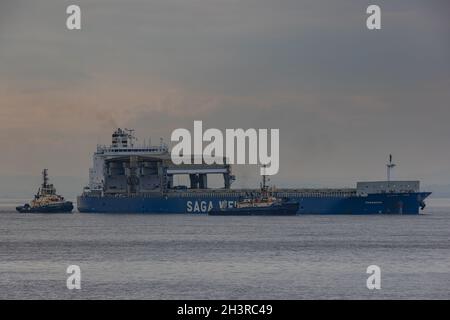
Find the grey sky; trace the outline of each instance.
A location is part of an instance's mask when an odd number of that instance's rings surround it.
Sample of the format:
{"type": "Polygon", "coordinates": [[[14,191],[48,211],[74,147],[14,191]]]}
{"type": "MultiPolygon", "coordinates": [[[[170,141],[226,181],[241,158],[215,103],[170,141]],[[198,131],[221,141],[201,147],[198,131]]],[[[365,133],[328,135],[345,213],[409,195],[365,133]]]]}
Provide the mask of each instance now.
{"type": "MultiPolygon", "coordinates": [[[[128,0],[50,1],[1,0],[0,5],[0,138],[2,142],[0,176],[36,174],[45,166],[56,176],[86,177],[96,143],[108,143],[114,126],[134,127],[141,138],[152,137],[155,143],[161,135],[168,139],[173,129],[180,127],[192,128],[193,120],[204,120],[204,127],[232,128],[239,127],[280,128],[281,148],[280,174],[272,179],[279,185],[304,185],[312,182],[334,185],[352,185],[357,179],[383,179],[385,173],[384,162],[391,152],[399,164],[396,174],[398,178],[418,178],[427,183],[447,184],[450,180],[450,5],[448,1],[355,1],[233,0],[128,0]],[[82,31],[68,31],[65,27],[65,10],[68,4],[80,4],[82,11],[82,31]],[[365,28],[365,10],[369,4],[379,4],[382,10],[382,30],[370,31],[365,28]]],[[[247,170],[239,168],[244,185],[253,176],[258,179],[256,169],[247,170]]]]}

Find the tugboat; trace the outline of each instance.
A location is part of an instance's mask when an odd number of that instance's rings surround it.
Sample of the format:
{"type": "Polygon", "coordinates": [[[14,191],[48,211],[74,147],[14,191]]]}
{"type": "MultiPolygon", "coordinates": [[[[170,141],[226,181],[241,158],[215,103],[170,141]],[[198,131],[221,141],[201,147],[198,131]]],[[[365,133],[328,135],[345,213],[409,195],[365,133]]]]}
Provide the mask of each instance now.
{"type": "Polygon", "coordinates": [[[67,201],[61,196],[56,194],[56,190],[53,184],[49,184],[48,181],[47,168],[42,171],[43,182],[36,195],[34,199],[28,204],[21,206],[16,207],[16,210],[20,213],[71,213],[73,209],[73,205],[71,201],[67,201]]]}
{"type": "Polygon", "coordinates": [[[251,216],[255,215],[264,216],[291,216],[296,215],[299,208],[299,202],[290,200],[287,198],[276,198],[266,185],[266,175],[263,175],[263,181],[261,185],[261,190],[259,195],[244,198],[236,203],[236,207],[230,208],[218,208],[220,209],[213,208],[208,213],[209,215],[218,216],[251,216]]]}

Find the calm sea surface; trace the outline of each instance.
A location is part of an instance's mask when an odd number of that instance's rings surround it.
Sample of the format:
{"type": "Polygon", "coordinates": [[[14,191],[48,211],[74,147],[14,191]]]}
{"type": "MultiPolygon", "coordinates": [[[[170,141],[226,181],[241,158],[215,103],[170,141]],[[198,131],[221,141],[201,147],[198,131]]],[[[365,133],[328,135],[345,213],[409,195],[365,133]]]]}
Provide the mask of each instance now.
{"type": "Polygon", "coordinates": [[[18,201],[0,200],[0,299],[262,299],[351,299],[372,298],[429,299],[450,298],[450,199],[430,199],[424,215],[416,216],[319,216],[275,217],[215,217],[195,215],[132,215],[84,214],[60,215],[16,214],[12,209],[18,201]],[[366,267],[373,264],[381,266],[381,290],[370,291],[366,287],[366,267]],[[67,290],[66,285],[66,268],[73,263],[81,267],[81,290],[67,290]]]}

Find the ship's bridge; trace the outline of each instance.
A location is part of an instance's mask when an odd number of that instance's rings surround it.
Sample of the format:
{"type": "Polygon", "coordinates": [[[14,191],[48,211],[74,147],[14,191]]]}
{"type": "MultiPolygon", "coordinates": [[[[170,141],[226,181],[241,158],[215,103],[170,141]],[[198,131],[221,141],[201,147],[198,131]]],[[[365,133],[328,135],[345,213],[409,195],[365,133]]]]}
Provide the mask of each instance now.
{"type": "Polygon", "coordinates": [[[135,142],[137,139],[134,135],[134,129],[124,129],[118,128],[112,135],[112,141],[110,146],[98,145],[97,148],[97,153],[102,154],[109,156],[113,156],[125,154],[141,154],[168,153],[168,146],[164,144],[162,138],[159,145],[160,146],[151,146],[150,142],[147,146],[145,142],[139,146],[135,146],[135,142]]]}

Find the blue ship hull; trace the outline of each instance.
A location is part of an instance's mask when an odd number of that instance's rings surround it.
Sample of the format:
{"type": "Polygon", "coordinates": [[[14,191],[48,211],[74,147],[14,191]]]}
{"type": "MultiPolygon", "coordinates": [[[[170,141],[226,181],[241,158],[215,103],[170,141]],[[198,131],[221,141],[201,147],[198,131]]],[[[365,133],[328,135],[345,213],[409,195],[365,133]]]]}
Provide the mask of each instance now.
{"type": "Polygon", "coordinates": [[[35,207],[31,207],[26,205],[16,207],[16,211],[20,213],[71,213],[74,207],[73,206],[72,202],[68,201],[67,201],[63,203],[52,204],[35,207]]]}
{"type": "MultiPolygon", "coordinates": [[[[193,193],[185,193],[161,194],[153,195],[149,194],[143,195],[121,196],[97,196],[85,194],[77,198],[78,212],[95,213],[136,213],[159,214],[207,214],[211,209],[232,208],[244,194],[230,192],[226,193],[205,192],[193,193]]],[[[276,191],[274,196],[287,197],[292,201],[300,202],[297,214],[327,214],[331,215],[342,214],[419,214],[420,208],[424,206],[424,199],[429,196],[430,192],[392,193],[380,193],[363,196],[356,195],[345,196],[329,194],[313,194],[303,195],[293,192],[285,192],[277,194],[276,191]]]]}

